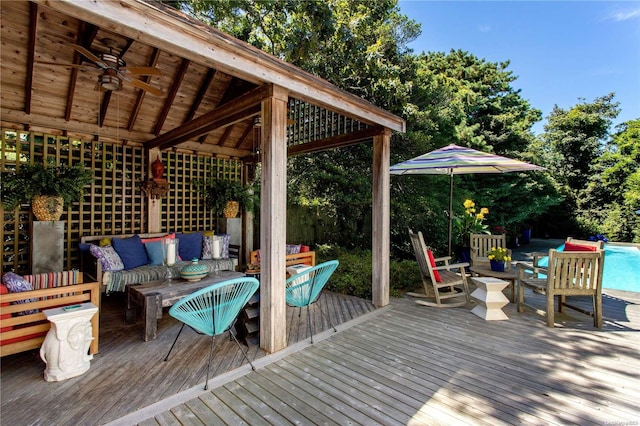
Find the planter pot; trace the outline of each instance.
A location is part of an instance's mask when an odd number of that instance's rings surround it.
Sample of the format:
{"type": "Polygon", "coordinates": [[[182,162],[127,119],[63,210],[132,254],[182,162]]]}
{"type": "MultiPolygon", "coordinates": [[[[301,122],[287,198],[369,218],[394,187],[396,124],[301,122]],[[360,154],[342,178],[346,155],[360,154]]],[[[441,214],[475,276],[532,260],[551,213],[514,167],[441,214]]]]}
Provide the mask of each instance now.
{"type": "Polygon", "coordinates": [[[63,206],[64,202],[62,197],[48,196],[39,195],[41,196],[35,196],[32,201],[32,210],[37,220],[42,221],[58,221],[63,213],[63,206]]]}
{"type": "Polygon", "coordinates": [[[504,272],[505,270],[505,266],[506,262],[504,261],[502,261],[490,260],[490,266],[492,271],[499,272],[504,272]]]}
{"type": "MultiPolygon", "coordinates": [[[[462,246],[464,247],[460,247],[459,254],[460,258],[460,262],[465,263],[471,263],[471,249],[470,247],[462,246]]],[[[465,267],[465,272],[469,272],[469,266],[465,267]]]]}
{"type": "Polygon", "coordinates": [[[239,202],[237,201],[229,201],[223,210],[223,214],[225,218],[235,218],[237,215],[239,211],[239,202]]]}

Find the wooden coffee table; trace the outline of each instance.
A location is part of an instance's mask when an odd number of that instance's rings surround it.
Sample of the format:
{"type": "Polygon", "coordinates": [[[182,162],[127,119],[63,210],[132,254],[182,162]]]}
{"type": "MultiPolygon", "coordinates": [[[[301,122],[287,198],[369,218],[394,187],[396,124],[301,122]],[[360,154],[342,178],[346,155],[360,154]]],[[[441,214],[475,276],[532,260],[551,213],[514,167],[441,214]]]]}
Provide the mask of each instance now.
{"type": "Polygon", "coordinates": [[[489,277],[496,278],[502,280],[508,281],[510,286],[511,294],[511,302],[514,303],[516,302],[516,294],[515,283],[518,277],[518,272],[517,268],[513,268],[500,272],[491,270],[490,266],[479,265],[477,266],[471,266],[469,269],[471,273],[483,277],[489,277]]]}
{"type": "Polygon", "coordinates": [[[220,271],[217,275],[211,274],[196,282],[191,282],[181,279],[153,281],[141,284],[133,284],[127,285],[125,290],[127,303],[125,318],[126,322],[131,324],[136,322],[137,308],[141,306],[144,323],[143,339],[146,341],[153,340],[157,337],[157,320],[162,317],[163,308],[171,306],[182,298],[196,291],[215,283],[246,276],[244,273],[232,271],[220,271]]]}

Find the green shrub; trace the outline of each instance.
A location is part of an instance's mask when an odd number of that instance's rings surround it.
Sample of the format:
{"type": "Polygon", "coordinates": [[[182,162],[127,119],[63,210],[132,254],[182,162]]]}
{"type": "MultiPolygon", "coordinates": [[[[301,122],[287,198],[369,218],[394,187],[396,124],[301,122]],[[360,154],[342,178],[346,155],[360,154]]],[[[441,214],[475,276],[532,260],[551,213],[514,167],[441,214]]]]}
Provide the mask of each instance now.
{"type": "MultiPolygon", "coordinates": [[[[346,249],[335,246],[324,245],[316,247],[317,263],[335,259],[341,263],[327,284],[326,288],[333,292],[350,295],[370,300],[372,296],[372,254],[371,250],[353,249],[346,249]]],[[[390,263],[390,297],[400,297],[407,289],[413,289],[421,283],[420,273],[416,262],[407,260],[397,261],[392,259],[390,263]]]]}

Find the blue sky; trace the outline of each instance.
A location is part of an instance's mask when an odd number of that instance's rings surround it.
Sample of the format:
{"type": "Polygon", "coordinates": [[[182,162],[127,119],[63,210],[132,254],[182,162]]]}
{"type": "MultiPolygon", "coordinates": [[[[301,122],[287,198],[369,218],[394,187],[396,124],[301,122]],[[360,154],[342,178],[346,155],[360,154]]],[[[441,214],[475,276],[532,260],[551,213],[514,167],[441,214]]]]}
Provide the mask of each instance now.
{"type": "Polygon", "coordinates": [[[640,1],[432,1],[400,0],[399,5],[403,14],[422,24],[422,35],[408,46],[416,53],[436,51],[448,52],[452,49],[460,49],[491,62],[510,61],[509,69],[518,77],[512,87],[521,90],[521,96],[542,112],[543,119],[532,128],[535,133],[541,133],[547,117],[555,104],[564,109],[569,109],[583,98],[588,102],[613,91],[622,111],[613,125],[632,119],[640,119],[640,1]]]}

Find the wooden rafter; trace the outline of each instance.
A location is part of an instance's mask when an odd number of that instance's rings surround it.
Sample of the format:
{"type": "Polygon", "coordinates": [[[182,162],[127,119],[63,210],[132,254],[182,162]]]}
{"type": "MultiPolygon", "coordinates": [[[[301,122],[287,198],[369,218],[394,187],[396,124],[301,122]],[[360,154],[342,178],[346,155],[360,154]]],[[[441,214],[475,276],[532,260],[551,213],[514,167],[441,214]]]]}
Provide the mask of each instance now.
{"type": "MultiPolygon", "coordinates": [[[[135,103],[131,113],[127,127],[128,130],[132,130],[141,108],[144,99],[146,94],[146,90],[138,90],[138,91],[135,103]]],[[[151,58],[148,64],[149,67],[156,67],[160,55],[160,51],[158,48],[154,48],[152,52],[151,58]]],[[[139,79],[146,83],[149,83],[151,76],[143,76],[139,79]]]]}
{"type": "Polygon", "coordinates": [[[180,66],[173,79],[173,82],[163,108],[156,122],[154,130],[154,135],[159,135],[161,131],[167,117],[170,109],[174,102],[174,101],[191,61],[183,59],[180,66]]]}
{"type": "Polygon", "coordinates": [[[30,3],[29,18],[30,22],[27,61],[27,66],[25,86],[25,112],[30,115],[31,111],[31,97],[33,86],[33,73],[34,65],[35,47],[37,32],[37,18],[38,8],[37,4],[30,3]]]}
{"type": "Polygon", "coordinates": [[[193,119],[197,110],[198,109],[213,80],[216,72],[213,68],[209,68],[204,76],[199,89],[187,115],[184,122],[187,122],[193,119]]]}
{"type": "MultiPolygon", "coordinates": [[[[97,34],[98,29],[95,25],[89,24],[83,21],[79,21],[78,25],[78,29],[76,37],[76,44],[83,47],[88,48],[90,47],[97,34]]],[[[77,79],[79,69],[73,66],[70,71],[70,76],[67,94],[67,100],[65,110],[65,120],[68,121],[71,119],[71,113],[76,89],[77,79]]],[[[78,51],[74,50],[73,64],[78,65],[82,63],[83,59],[82,55],[78,51]]]]}

